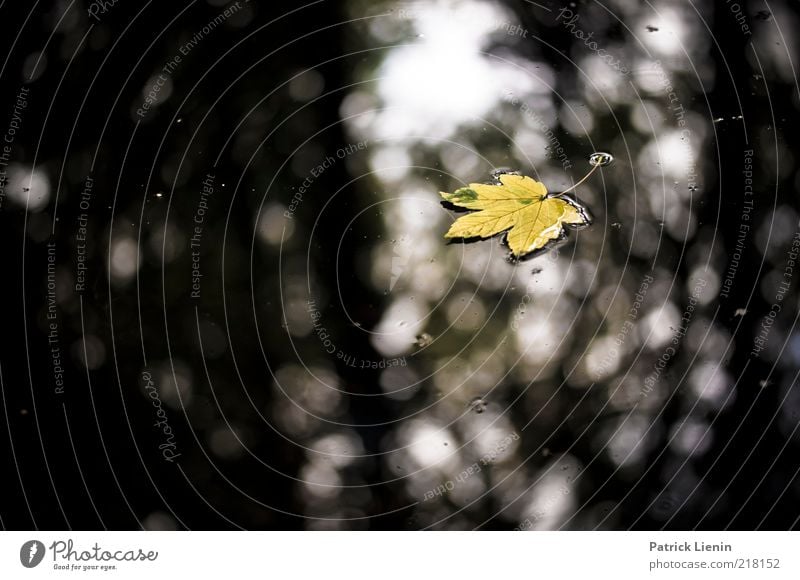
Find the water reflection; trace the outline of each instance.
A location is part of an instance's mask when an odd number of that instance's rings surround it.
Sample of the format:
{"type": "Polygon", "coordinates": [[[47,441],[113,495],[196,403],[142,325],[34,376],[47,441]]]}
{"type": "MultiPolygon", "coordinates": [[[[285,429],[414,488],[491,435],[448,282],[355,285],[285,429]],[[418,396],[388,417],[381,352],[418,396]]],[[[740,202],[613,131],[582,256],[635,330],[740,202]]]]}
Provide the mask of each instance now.
{"type": "MultiPolygon", "coordinates": [[[[131,137],[104,105],[76,113],[88,128],[107,127],[102,136],[76,130],[68,154],[45,125],[39,138],[32,114],[14,144],[14,161],[0,177],[2,207],[22,219],[10,234],[42,254],[42,262],[23,270],[22,290],[43,297],[15,327],[38,331],[46,360],[55,323],[71,393],[102,394],[105,402],[73,432],[96,443],[108,423],[135,437],[140,465],[149,468],[154,399],[181,447],[183,482],[166,463],[157,470],[192,517],[186,524],[159,494],[132,502],[147,529],[168,529],[219,520],[233,527],[527,529],[704,526],[736,499],[750,502],[736,474],[756,471],[739,452],[744,436],[797,443],[800,405],[793,380],[800,354],[794,326],[797,244],[796,161],[789,114],[794,108],[791,23],[796,19],[779,1],[770,20],[748,19],[753,34],[744,36],[730,7],[676,1],[564,3],[493,0],[318,2],[285,14],[277,3],[254,5],[217,29],[214,35],[165,82],[157,76],[184,36],[208,23],[205,12],[147,54],[119,96],[125,129],[155,84],[159,97],[131,137]],[[444,234],[463,213],[443,209],[440,195],[514,171],[540,181],[554,197],[567,192],[586,206],[586,226],[526,261],[510,261],[500,236],[473,243],[448,243],[444,234]],[[90,173],[98,188],[80,193],[90,173]],[[77,379],[93,381],[85,390],[70,386],[77,379]],[[105,412],[123,401],[119,414],[105,412]]],[[[19,64],[36,88],[61,72],[59,52],[83,43],[79,17],[65,18],[56,52],[27,52],[19,64]]],[[[110,19],[88,34],[85,54],[114,50],[110,19]]],[[[72,71],[99,70],[78,53],[72,71]]],[[[57,109],[60,123],[72,120],[73,104],[57,109]]],[[[798,490],[769,484],[789,502],[798,490]]],[[[745,449],[762,462],[762,448],[751,442],[745,449]]],[[[29,363],[18,376],[45,372],[29,363]]]]}
{"type": "MultiPolygon", "coordinates": [[[[383,185],[376,192],[394,201],[382,217],[394,247],[375,246],[371,280],[390,300],[371,341],[385,357],[410,353],[423,336],[437,336],[434,345],[417,353],[409,370],[418,382],[407,404],[426,409],[424,416],[397,427],[418,468],[405,476],[411,497],[437,482],[430,469],[451,475],[470,461],[453,453],[490,435],[516,432],[525,426],[509,404],[487,405],[481,391],[497,401],[542,400],[535,394],[545,388],[559,398],[560,383],[586,389],[603,382],[608,399],[592,389],[594,406],[613,403],[605,412],[600,406],[592,420],[603,426],[595,451],[618,468],[640,469],[657,436],[651,424],[674,379],[660,377],[649,396],[642,396],[642,382],[664,350],[671,344],[682,321],[682,298],[670,272],[628,262],[625,255],[657,261],[672,256],[697,233],[696,207],[703,197],[701,152],[708,134],[706,117],[691,112],[693,98],[678,76],[689,55],[707,46],[695,19],[671,4],[653,12],[627,3],[613,14],[589,6],[579,22],[593,25],[598,44],[605,41],[633,71],[624,75],[579,43],[572,48],[573,62],[548,63],[537,55],[537,28],[528,29],[500,3],[465,1],[387,4],[388,14],[370,23],[371,44],[398,43],[383,52],[374,80],[349,94],[342,111],[352,134],[377,143],[368,153],[375,178],[383,185]],[[602,179],[578,183],[575,193],[596,210],[597,223],[562,249],[534,260],[534,272],[504,262],[497,240],[469,246],[445,246],[440,240],[449,217],[410,200],[432,200],[436,191],[452,191],[499,166],[516,167],[559,190],[571,189],[579,181],[572,164],[589,157],[591,166],[604,168],[602,179]],[[619,21],[635,30],[650,28],[629,44],[611,44],[602,31],[619,21]],[[450,405],[453,398],[468,401],[467,429],[450,430],[459,408],[450,405]],[[628,311],[643,276],[654,282],[633,317],[628,311]],[[635,415],[612,416],[622,401],[635,415]],[[615,153],[590,152],[599,145],[615,153]],[[684,110],[675,115],[676,95],[684,110]]],[[[568,484],[545,476],[552,468],[508,456],[513,467],[488,487],[470,489],[471,502],[488,502],[493,495],[507,507],[502,516],[511,522],[535,521],[535,529],[557,528],[578,506],[568,484]],[[523,470],[535,485],[519,483],[512,494],[506,484],[523,470]]],[[[729,379],[713,365],[695,362],[689,381],[696,395],[710,402],[725,396],[729,379]]],[[[698,449],[704,433],[702,424],[691,423],[674,433],[682,452],[698,449]]],[[[722,331],[706,319],[703,339],[694,325],[689,337],[712,357],[721,355],[708,338],[722,331]]],[[[551,11],[531,8],[536,27],[568,26],[551,11]]],[[[712,290],[697,300],[707,305],[720,276],[697,262],[694,278],[702,276],[712,290]]],[[[436,505],[425,501],[419,508],[431,524],[442,516],[436,505]]],[[[540,420],[527,428],[546,436],[549,424],[540,420]]],[[[455,493],[441,501],[465,502],[455,493]]]]}

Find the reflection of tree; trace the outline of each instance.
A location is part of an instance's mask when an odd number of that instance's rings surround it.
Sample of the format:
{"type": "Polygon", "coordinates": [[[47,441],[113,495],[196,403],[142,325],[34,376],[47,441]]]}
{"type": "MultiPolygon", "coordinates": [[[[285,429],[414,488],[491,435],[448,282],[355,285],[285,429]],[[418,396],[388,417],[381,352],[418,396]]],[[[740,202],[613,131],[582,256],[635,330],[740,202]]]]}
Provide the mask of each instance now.
{"type": "MultiPolygon", "coordinates": [[[[536,31],[538,42],[516,43],[516,34],[495,34],[491,57],[524,58],[537,63],[536,69],[554,68],[553,103],[534,91],[510,102],[536,99],[543,110],[555,108],[560,114],[555,132],[535,126],[520,132],[528,119],[518,107],[499,119],[489,112],[483,134],[471,128],[481,121],[466,122],[453,136],[500,165],[531,166],[524,154],[554,138],[575,152],[607,147],[628,157],[635,169],[635,186],[625,162],[605,172],[608,180],[602,192],[583,191],[599,214],[598,223],[557,266],[552,283],[569,280],[564,293],[534,292],[533,318],[558,315],[519,334],[518,350],[524,362],[511,377],[485,376],[494,400],[505,406],[513,401],[514,425],[524,425],[535,413],[541,435],[527,431],[515,466],[529,453],[571,450],[571,455],[592,466],[580,478],[588,502],[577,516],[568,519],[570,526],[618,525],[654,526],[722,522],[716,473],[741,467],[731,457],[732,447],[715,456],[729,440],[716,434],[726,423],[734,426],[739,395],[734,386],[736,366],[727,367],[733,351],[726,342],[730,326],[716,312],[719,279],[731,252],[720,252],[720,240],[731,249],[736,236],[713,236],[740,217],[741,208],[714,194],[710,131],[729,132],[733,128],[711,124],[721,110],[731,107],[731,82],[715,85],[710,108],[703,105],[700,87],[709,82],[708,65],[700,22],[684,18],[668,8],[661,10],[669,23],[683,28],[683,46],[669,57],[661,40],[624,43],[626,31],[642,36],[659,32],[658,26],[644,26],[643,12],[632,6],[618,22],[595,5],[580,13],[585,28],[633,66],[633,91],[626,79],[616,87],[568,28],[542,25],[543,15],[522,2],[511,6],[525,29],[536,31]],[[657,281],[648,291],[643,312],[626,321],[629,307],[652,274],[657,281]],[[569,125],[572,106],[595,128],[583,137],[569,125]],[[509,159],[503,133],[513,136],[516,148],[509,159]],[[592,284],[576,292],[576,282],[594,276],[592,284]],[[572,57],[583,73],[566,62],[560,51],[572,57]],[[618,508],[603,502],[625,499],[618,508]],[[536,347],[548,346],[536,361],[536,347]]],[[[444,332],[439,339],[438,373],[468,392],[473,371],[490,361],[477,350],[484,341],[498,337],[491,324],[477,328],[479,339],[456,360],[465,365],[464,373],[448,374],[447,363],[462,346],[444,332]]],[[[480,275],[473,280],[461,274],[470,300],[500,319],[518,303],[501,292],[490,292],[480,275]]],[[[440,163],[457,180],[471,180],[478,171],[466,164],[460,173],[445,143],[438,144],[440,163]]],[[[741,51],[741,36],[720,13],[714,38],[741,51]]],[[[551,460],[537,457],[524,462],[525,485],[541,477],[551,460]]],[[[472,504],[463,498],[452,499],[450,510],[465,504],[489,518],[497,507],[485,497],[472,504]]],[[[427,415],[433,425],[445,425],[460,409],[442,403],[427,415]]],[[[427,142],[423,158],[411,149],[405,154],[421,167],[438,152],[427,142]]],[[[740,152],[721,156],[721,167],[738,171],[740,152]]],[[[488,243],[465,251],[487,265],[488,243]]],[[[494,520],[497,525],[515,517],[525,507],[516,505],[494,520]]],[[[752,335],[739,333],[736,351],[748,350],[752,335]]],[[[445,517],[426,504],[420,509],[433,522],[445,517]]],[[[753,73],[738,59],[740,82],[751,79],[753,73]]],[[[434,316],[425,328],[434,332],[447,324],[434,316]]],[[[515,478],[486,478],[500,490],[515,478]]],[[[527,279],[519,275],[517,294],[527,294],[527,279]]],[[[570,512],[558,514],[544,525],[558,525],[570,512]]],[[[539,158],[535,169],[546,172],[552,163],[539,158]]],[[[383,72],[402,60],[389,54],[383,72]]],[[[534,489],[529,495],[534,506],[544,491],[534,489]]],[[[463,66],[465,86],[481,72],[477,67],[470,78],[463,66]]],[[[508,273],[492,272],[491,281],[504,280],[508,273]]],[[[721,52],[715,64],[718,71],[726,68],[721,52]]],[[[529,70],[525,74],[540,79],[548,74],[529,70]]],[[[505,359],[503,369],[520,361],[505,359]]],[[[749,292],[754,283],[738,284],[749,292]]],[[[434,42],[429,59],[436,61],[434,42]]],[[[442,477],[453,476],[445,465],[442,477]]]]}

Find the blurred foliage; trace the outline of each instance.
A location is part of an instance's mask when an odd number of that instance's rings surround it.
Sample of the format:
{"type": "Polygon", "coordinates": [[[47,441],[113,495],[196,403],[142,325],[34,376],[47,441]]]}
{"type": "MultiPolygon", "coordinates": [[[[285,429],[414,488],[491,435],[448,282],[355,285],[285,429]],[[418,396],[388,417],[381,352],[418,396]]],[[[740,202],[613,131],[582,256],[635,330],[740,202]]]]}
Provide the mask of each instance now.
{"type": "Polygon", "coordinates": [[[794,528],[798,515],[797,458],[797,300],[780,298],[780,313],[770,317],[798,228],[796,142],[797,87],[788,38],[798,16],[786,1],[772,4],[770,18],[755,18],[761,4],[740,2],[753,34],[745,35],[735,14],[715,3],[576,3],[465,0],[410,2],[223,3],[212,0],[162,5],[122,3],[92,18],[86,2],[0,8],[23,32],[5,37],[3,110],[10,120],[22,86],[30,87],[0,215],[7,266],[3,400],[10,427],[4,451],[11,476],[0,515],[9,528],[515,529],[794,528]],[[568,242],[530,261],[510,262],[500,240],[447,245],[442,238],[455,216],[441,207],[439,192],[489,180],[494,169],[518,170],[561,192],[585,175],[594,151],[610,151],[616,160],[574,191],[595,217],[593,226],[570,235],[568,242]],[[63,354],[64,393],[54,385],[53,345],[63,354]],[[767,319],[774,319],[761,352],[750,355],[767,319]]]}

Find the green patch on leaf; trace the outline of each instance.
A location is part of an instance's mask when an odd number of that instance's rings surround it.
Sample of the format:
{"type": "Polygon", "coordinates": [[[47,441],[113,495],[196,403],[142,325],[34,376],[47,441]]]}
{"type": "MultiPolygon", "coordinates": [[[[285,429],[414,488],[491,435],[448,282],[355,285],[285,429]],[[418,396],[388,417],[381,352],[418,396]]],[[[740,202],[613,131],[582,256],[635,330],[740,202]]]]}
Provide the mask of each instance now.
{"type": "Polygon", "coordinates": [[[453,193],[448,196],[447,201],[456,203],[474,201],[478,199],[478,195],[476,191],[468,187],[464,187],[457,190],[453,193]]]}

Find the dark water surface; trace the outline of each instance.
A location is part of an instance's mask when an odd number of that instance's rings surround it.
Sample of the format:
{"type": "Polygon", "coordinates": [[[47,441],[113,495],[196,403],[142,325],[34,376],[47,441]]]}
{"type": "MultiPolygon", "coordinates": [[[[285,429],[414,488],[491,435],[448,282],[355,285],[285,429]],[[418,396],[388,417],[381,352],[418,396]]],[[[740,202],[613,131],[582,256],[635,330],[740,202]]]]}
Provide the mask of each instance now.
{"type": "Polygon", "coordinates": [[[574,3],[466,0],[403,2],[224,3],[210,0],[167,3],[48,3],[0,5],[5,28],[0,113],[0,212],[4,270],[2,386],[4,482],[0,514],[4,528],[223,529],[790,529],[800,518],[798,275],[800,247],[796,2],[587,1],[574,3]],[[502,237],[449,241],[443,236],[459,214],[439,194],[491,180],[498,170],[531,176],[553,193],[568,191],[593,219],[528,260],[510,260],[502,237]],[[582,182],[595,151],[613,155],[582,182]]]}

